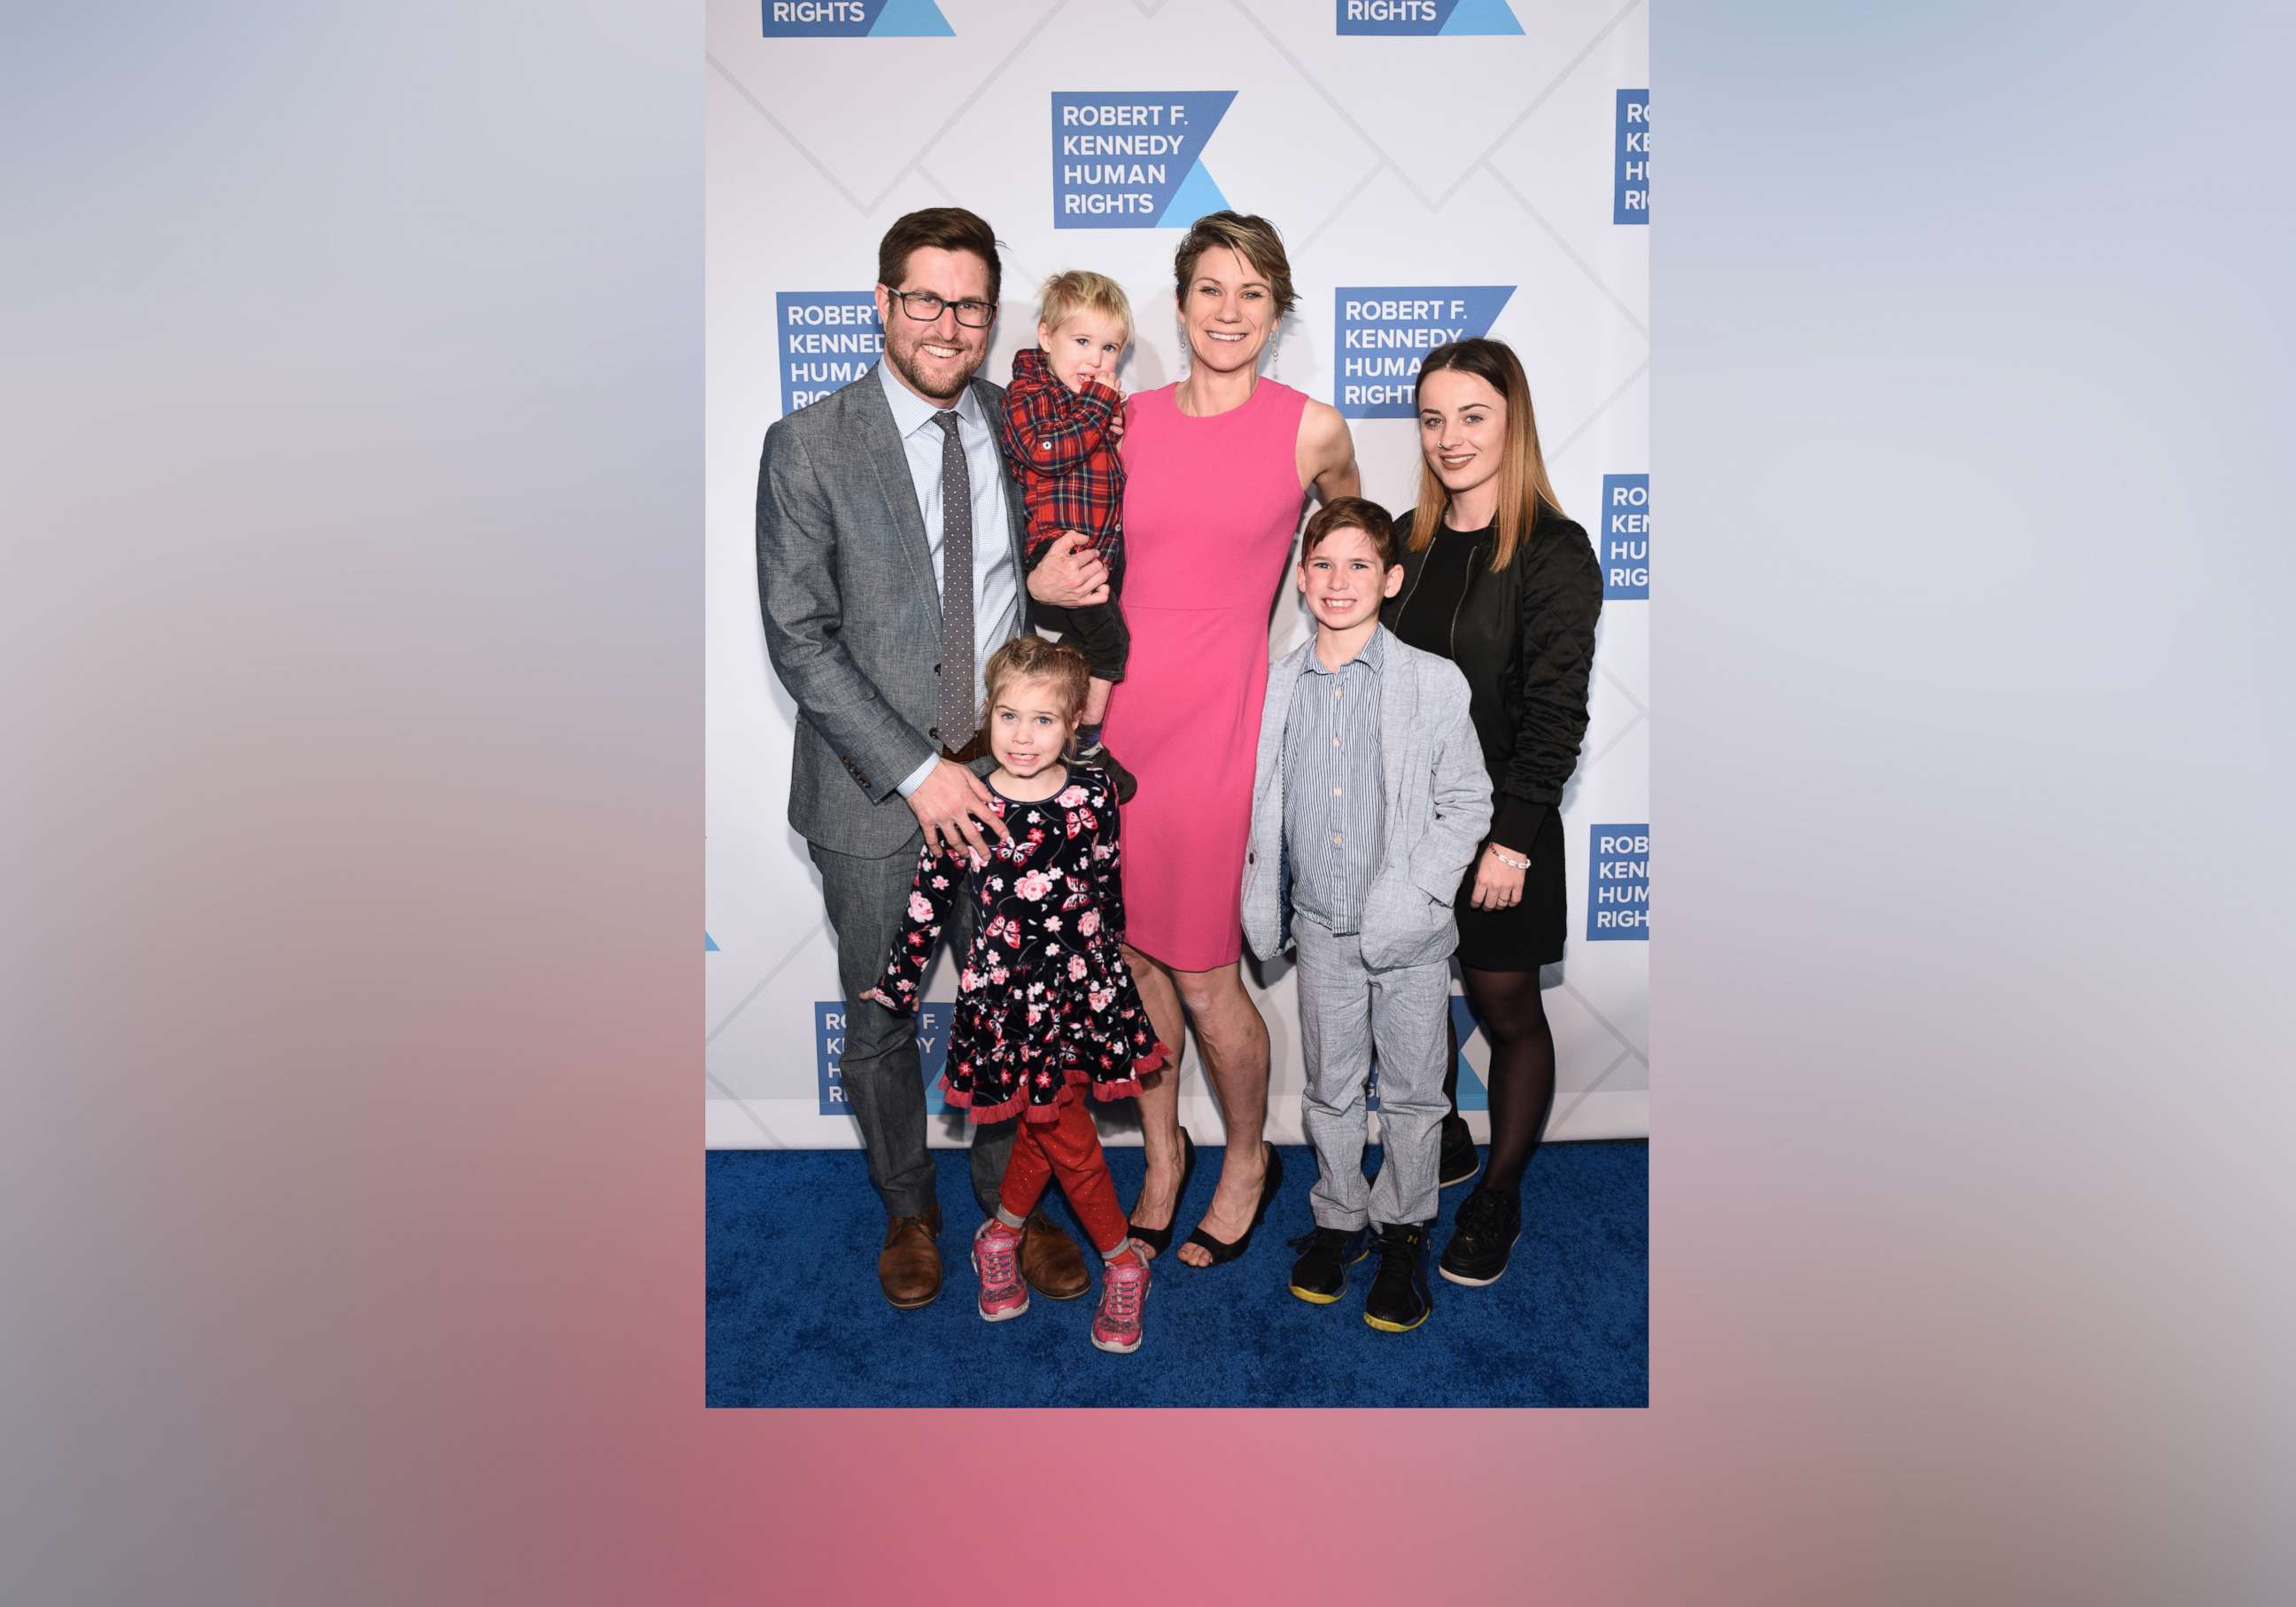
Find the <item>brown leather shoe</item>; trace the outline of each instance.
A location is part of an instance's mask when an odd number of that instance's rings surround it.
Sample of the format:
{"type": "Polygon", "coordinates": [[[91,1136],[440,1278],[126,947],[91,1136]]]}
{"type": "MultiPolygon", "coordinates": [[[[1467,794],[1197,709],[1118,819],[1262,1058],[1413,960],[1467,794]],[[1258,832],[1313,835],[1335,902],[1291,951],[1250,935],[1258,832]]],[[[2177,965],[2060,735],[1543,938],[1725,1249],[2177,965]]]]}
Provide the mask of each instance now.
{"type": "Polygon", "coordinates": [[[914,1309],[931,1303],[940,1291],[944,1277],[942,1259],[935,1240],[941,1225],[938,1207],[932,1205],[922,1215],[894,1218],[888,1225],[876,1270],[887,1300],[898,1309],[914,1309]]]}
{"type": "Polygon", "coordinates": [[[1091,1285],[1082,1252],[1077,1243],[1039,1210],[1029,1215],[1023,1226],[1019,1253],[1020,1268],[1026,1282],[1035,1291],[1056,1301],[1075,1299],[1087,1292],[1091,1285]]]}

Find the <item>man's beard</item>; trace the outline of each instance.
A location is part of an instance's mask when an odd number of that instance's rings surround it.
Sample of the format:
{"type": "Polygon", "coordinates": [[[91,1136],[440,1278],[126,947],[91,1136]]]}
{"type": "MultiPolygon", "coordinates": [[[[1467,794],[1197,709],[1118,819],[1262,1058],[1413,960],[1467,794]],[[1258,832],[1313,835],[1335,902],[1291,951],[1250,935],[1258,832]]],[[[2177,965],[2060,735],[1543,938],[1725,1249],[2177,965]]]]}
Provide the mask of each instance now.
{"type": "Polygon", "coordinates": [[[884,355],[912,389],[922,395],[937,399],[952,401],[960,397],[987,356],[985,348],[978,358],[957,375],[953,389],[946,392],[935,390],[911,361],[912,356],[921,350],[922,342],[903,351],[889,341],[884,348],[884,355]]]}

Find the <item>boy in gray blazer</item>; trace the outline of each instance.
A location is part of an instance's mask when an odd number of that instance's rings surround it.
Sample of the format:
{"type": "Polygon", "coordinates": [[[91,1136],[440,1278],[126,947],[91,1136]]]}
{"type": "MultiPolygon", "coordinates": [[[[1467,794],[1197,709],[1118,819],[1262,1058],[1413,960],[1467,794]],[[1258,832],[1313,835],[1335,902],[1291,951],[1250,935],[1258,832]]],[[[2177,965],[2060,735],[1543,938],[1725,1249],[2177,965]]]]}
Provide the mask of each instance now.
{"type": "Polygon", "coordinates": [[[1365,1300],[1365,1321],[1382,1332],[1408,1332],[1432,1311],[1425,1254],[1437,1202],[1451,957],[1457,942],[1452,900],[1491,820],[1491,791],[1462,674],[1449,660],[1410,648],[1379,626],[1380,606],[1402,583],[1389,515],[1365,498],[1330,502],[1308,524],[1295,579],[1318,624],[1314,640],[1271,665],[1260,727],[1242,901],[1244,936],[1264,961],[1295,946],[1306,1071],[1305,1124],[1320,1170],[1311,1198],[1315,1224],[1292,1271],[1291,1292],[1315,1304],[1336,1302],[1376,1233],[1381,1259],[1365,1300]],[[1377,1178],[1367,1186],[1359,1169],[1366,1137],[1365,1089],[1376,1048],[1384,1156],[1377,1178]]]}

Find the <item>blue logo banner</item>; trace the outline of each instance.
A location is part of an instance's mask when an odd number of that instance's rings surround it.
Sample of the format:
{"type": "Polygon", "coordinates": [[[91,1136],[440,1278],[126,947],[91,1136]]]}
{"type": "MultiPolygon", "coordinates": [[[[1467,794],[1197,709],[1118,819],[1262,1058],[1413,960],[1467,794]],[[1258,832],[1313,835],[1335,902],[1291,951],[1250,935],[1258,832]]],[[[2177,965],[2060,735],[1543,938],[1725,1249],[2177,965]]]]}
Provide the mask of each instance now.
{"type": "Polygon", "coordinates": [[[882,329],[876,316],[873,291],[781,291],[776,298],[776,324],[779,330],[783,412],[793,412],[844,387],[865,373],[882,352],[882,329]]]}
{"type": "Polygon", "coordinates": [[[1606,601],[1649,599],[1649,474],[1605,474],[1603,480],[1601,529],[1601,554],[1606,601]]]}
{"type": "Polygon", "coordinates": [[[1523,29],[1506,0],[1336,0],[1337,31],[1340,36],[1395,37],[1522,35],[1523,29]]]}
{"type": "Polygon", "coordinates": [[[1592,940],[1648,940],[1649,825],[1644,824],[1595,824],[1591,827],[1587,939],[1592,940]]]}
{"type": "Polygon", "coordinates": [[[1337,331],[1333,395],[1341,416],[1353,419],[1407,419],[1414,416],[1414,384],[1421,362],[1434,346],[1487,334],[1517,287],[1511,285],[1340,287],[1336,291],[1337,331]]]}
{"type": "MultiPolygon", "coordinates": [[[[846,1007],[841,1001],[816,1003],[817,1070],[820,1115],[851,1115],[840,1072],[846,1033],[846,1007]]],[[[938,1083],[946,1065],[948,1032],[953,1014],[953,1003],[925,1003],[919,1005],[914,1027],[922,1065],[927,1111],[931,1115],[942,1114],[946,1105],[938,1083]]]]}
{"type": "Polygon", "coordinates": [[[1183,91],[1157,93],[1054,93],[1051,98],[1054,225],[1057,228],[1185,227],[1198,217],[1229,205],[1201,163],[1204,148],[1235,98],[1235,91],[1183,91]]]}
{"type": "Polygon", "coordinates": [[[933,0],[763,0],[763,35],[767,37],[950,37],[955,32],[933,0]]]}
{"type": "Polygon", "coordinates": [[[1618,225],[1647,225],[1650,221],[1648,89],[1620,89],[1617,92],[1616,164],[1613,222],[1618,225]]]}

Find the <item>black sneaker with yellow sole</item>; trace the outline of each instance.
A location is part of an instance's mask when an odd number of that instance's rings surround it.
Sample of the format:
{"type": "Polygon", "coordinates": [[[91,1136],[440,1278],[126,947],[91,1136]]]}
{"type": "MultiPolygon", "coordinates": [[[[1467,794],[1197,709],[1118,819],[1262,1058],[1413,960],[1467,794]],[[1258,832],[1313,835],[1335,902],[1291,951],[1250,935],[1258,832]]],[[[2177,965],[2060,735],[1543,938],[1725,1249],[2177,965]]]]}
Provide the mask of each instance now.
{"type": "Polygon", "coordinates": [[[1378,1230],[1379,1263],[1365,1301],[1365,1320],[1372,1328],[1389,1332],[1406,1332],[1423,1324],[1432,1311],[1432,1299],[1426,1266],[1427,1228],[1417,1224],[1383,1225],[1378,1230]]]}
{"type": "Polygon", "coordinates": [[[1292,1266],[1289,1288],[1293,1296],[1310,1303],[1327,1304],[1336,1301],[1346,1290],[1347,1268],[1369,1254],[1370,1231],[1368,1226],[1351,1230],[1316,1226],[1308,1234],[1290,1241],[1291,1246],[1302,1251],[1292,1266]]]}

